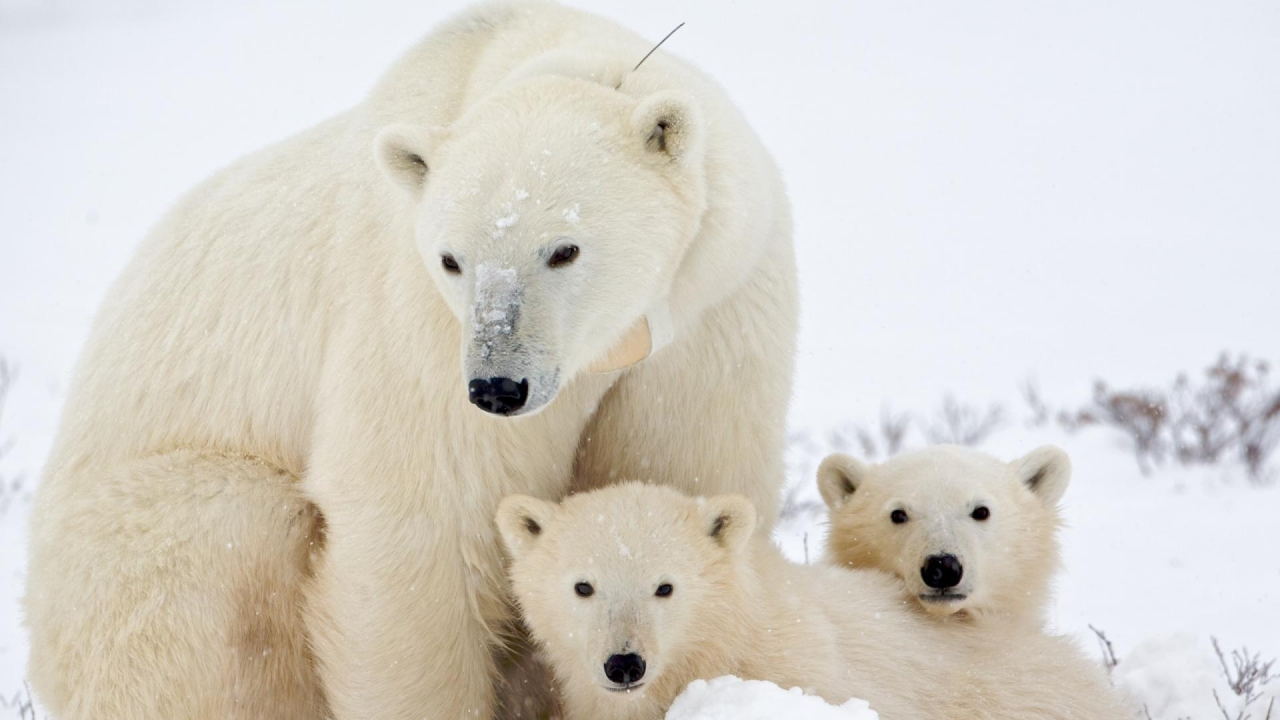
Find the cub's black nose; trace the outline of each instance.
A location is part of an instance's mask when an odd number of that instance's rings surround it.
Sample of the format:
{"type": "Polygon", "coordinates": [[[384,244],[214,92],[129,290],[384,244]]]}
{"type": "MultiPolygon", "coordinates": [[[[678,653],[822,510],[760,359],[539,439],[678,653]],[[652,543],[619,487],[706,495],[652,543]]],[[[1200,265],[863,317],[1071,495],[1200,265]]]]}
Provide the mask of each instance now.
{"type": "Polygon", "coordinates": [[[963,567],[959,560],[954,555],[946,554],[944,555],[934,555],[927,558],[925,565],[921,568],[921,573],[924,583],[928,586],[935,589],[949,589],[958,585],[963,575],[963,567]]]}
{"type": "Polygon", "coordinates": [[[486,412],[502,415],[507,415],[513,413],[524,405],[528,396],[528,381],[523,379],[518,382],[506,377],[493,377],[488,379],[479,378],[471,380],[468,385],[470,402],[486,412]]]}
{"type": "Polygon", "coordinates": [[[620,685],[629,685],[639,681],[644,675],[646,666],[642,656],[632,653],[623,655],[611,655],[604,664],[604,671],[609,680],[620,685]]]}

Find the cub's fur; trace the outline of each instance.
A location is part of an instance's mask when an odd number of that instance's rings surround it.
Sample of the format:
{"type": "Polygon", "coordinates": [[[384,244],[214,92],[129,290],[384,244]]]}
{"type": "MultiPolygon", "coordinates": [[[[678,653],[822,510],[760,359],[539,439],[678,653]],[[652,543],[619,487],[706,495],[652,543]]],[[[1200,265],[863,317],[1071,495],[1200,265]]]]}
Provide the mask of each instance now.
{"type": "Polygon", "coordinates": [[[848,455],[834,454],[825,459],[817,472],[820,491],[829,508],[828,559],[850,568],[874,568],[899,576],[922,608],[933,615],[966,618],[995,618],[1041,626],[1053,576],[1061,565],[1057,534],[1061,521],[1057,504],[1068,486],[1071,470],[1068,456],[1057,447],[1044,446],[1009,464],[964,447],[936,446],[894,457],[881,465],[867,465],[848,455]]]}
{"type": "Polygon", "coordinates": [[[901,601],[901,583],[883,572],[790,564],[755,528],[756,514],[749,500],[733,495],[694,500],[668,488],[632,483],[569,497],[559,505],[526,496],[510,496],[501,503],[496,519],[513,561],[510,572],[518,603],[557,680],[570,718],[658,719],[690,681],[729,674],[803,688],[835,703],[861,696],[887,720],[1027,719],[1118,720],[1128,717],[1099,667],[1086,662],[1069,641],[1003,625],[981,628],[962,623],[937,623],[901,601]]]}

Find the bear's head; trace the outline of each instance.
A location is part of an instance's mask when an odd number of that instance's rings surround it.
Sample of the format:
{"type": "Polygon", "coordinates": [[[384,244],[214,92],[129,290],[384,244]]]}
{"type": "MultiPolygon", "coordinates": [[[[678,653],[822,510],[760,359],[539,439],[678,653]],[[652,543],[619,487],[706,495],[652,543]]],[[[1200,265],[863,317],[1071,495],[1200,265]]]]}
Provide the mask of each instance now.
{"type": "Polygon", "coordinates": [[[473,404],[499,416],[527,414],[542,409],[575,374],[584,369],[610,369],[645,356],[652,345],[650,322],[661,322],[673,278],[702,220],[707,193],[703,170],[704,129],[695,103],[676,91],[659,91],[636,99],[600,82],[548,74],[508,82],[446,128],[398,124],[382,129],[376,140],[376,159],[383,172],[414,200],[416,245],[436,286],[462,325],[462,376],[473,404]]]}
{"type": "Polygon", "coordinates": [[[830,511],[828,550],[831,560],[841,565],[881,569],[901,577],[912,594],[930,614],[1005,615],[1039,619],[1053,574],[1060,563],[1056,534],[1061,521],[1056,507],[1070,480],[1070,463],[1066,454],[1056,447],[1044,446],[1009,464],[963,447],[936,446],[894,457],[881,465],[867,465],[848,455],[834,454],[825,459],[818,470],[819,489],[830,511]]]}
{"type": "Polygon", "coordinates": [[[567,693],[597,701],[648,702],[653,688],[661,687],[657,694],[674,696],[687,680],[678,669],[696,653],[730,601],[757,515],[748,499],[735,495],[695,499],[661,486],[628,483],[569,497],[559,505],[518,494],[502,501],[495,519],[512,562],[510,572],[515,595],[527,624],[567,693]]]}

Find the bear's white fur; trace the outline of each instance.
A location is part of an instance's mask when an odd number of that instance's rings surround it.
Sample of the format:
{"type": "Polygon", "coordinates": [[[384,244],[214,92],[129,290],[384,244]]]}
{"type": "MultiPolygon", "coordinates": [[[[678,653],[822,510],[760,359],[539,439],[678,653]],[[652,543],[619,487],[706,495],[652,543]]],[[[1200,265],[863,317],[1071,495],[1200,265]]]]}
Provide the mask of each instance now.
{"type": "Polygon", "coordinates": [[[554,503],[525,496],[510,496],[498,507],[497,524],[510,554],[513,588],[527,623],[556,676],[570,718],[657,719],[690,681],[727,675],[804,688],[835,704],[860,696],[887,720],[1054,719],[1118,720],[1129,717],[1099,666],[1085,660],[1069,641],[1014,626],[935,622],[902,601],[899,581],[879,571],[796,565],[785,560],[768,538],[755,533],[756,511],[742,495],[692,499],[668,488],[628,482],[554,503]],[[614,655],[637,654],[646,662],[642,677],[629,683],[614,683],[605,673],[605,660],[614,655]],[[591,593],[583,597],[578,587],[585,582],[591,593]]]}
{"type": "Polygon", "coordinates": [[[439,27],[395,64],[362,104],[216,174],[181,201],[146,240],[102,307],[80,363],[33,515],[25,611],[31,632],[31,680],[39,696],[58,718],[351,718],[492,717],[496,658],[513,627],[493,514],[501,497],[517,491],[549,499],[616,479],[644,479],[697,492],[741,492],[756,501],[766,527],[776,508],[794,348],[796,305],[789,211],[778,173],[767,152],[718,85],[663,50],[631,70],[654,43],[595,16],[549,3],[485,4],[439,27]],[[625,371],[593,375],[581,371],[644,322],[662,315],[675,333],[671,345],[625,371]],[[528,382],[528,402],[515,418],[486,414],[468,403],[469,379],[507,376],[528,382]],[[577,245],[578,256],[550,267],[556,249],[577,245]],[[442,266],[445,253],[458,264],[458,275],[442,266]]]}
{"type": "Polygon", "coordinates": [[[880,465],[867,465],[844,453],[827,456],[818,470],[819,489],[829,508],[828,561],[852,568],[875,568],[901,577],[911,597],[930,614],[978,619],[991,617],[1042,626],[1053,576],[1061,565],[1057,536],[1062,520],[1057,506],[1070,480],[1069,456],[1056,447],[1044,446],[1009,464],[972,449],[954,446],[935,446],[893,457],[880,465]],[[949,589],[928,586],[929,559],[951,556],[961,569],[959,583],[949,589]]]}

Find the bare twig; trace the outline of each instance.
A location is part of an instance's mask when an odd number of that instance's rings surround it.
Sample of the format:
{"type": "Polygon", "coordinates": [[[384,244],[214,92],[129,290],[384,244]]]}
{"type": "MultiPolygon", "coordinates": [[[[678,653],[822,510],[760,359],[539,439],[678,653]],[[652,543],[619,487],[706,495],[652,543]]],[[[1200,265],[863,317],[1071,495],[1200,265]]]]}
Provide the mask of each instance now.
{"type": "MultiPolygon", "coordinates": [[[[1216,703],[1225,720],[1233,720],[1221,700],[1215,688],[1212,692],[1216,703]]],[[[1238,716],[1235,720],[1242,720],[1238,716]]]]}
{"type": "Polygon", "coordinates": [[[1034,380],[1028,379],[1020,387],[1024,401],[1031,413],[1031,417],[1027,420],[1026,425],[1033,428],[1046,426],[1051,418],[1051,411],[1034,380]]]}
{"type": "Polygon", "coordinates": [[[1104,665],[1109,672],[1119,664],[1119,660],[1114,650],[1114,646],[1105,633],[1091,624],[1088,624],[1089,629],[1097,636],[1103,657],[1104,665]]]}
{"type": "Polygon", "coordinates": [[[637,64],[632,71],[638,70],[641,65],[676,32],[684,26],[685,22],[681,22],[657,43],[637,64]]]}
{"type": "Polygon", "coordinates": [[[798,483],[785,493],[779,513],[779,517],[783,519],[790,519],[808,513],[818,513],[825,507],[822,502],[811,500],[800,500],[799,495],[809,485],[798,483]]]}
{"type": "Polygon", "coordinates": [[[18,692],[11,698],[0,697],[0,707],[17,710],[19,720],[38,720],[36,708],[30,692],[30,688],[28,684],[24,682],[23,686],[23,690],[18,692]]]}
{"type": "Polygon", "coordinates": [[[908,413],[895,414],[888,404],[881,406],[879,425],[880,436],[884,443],[886,456],[892,456],[898,454],[901,450],[911,423],[911,417],[908,413]]]}

